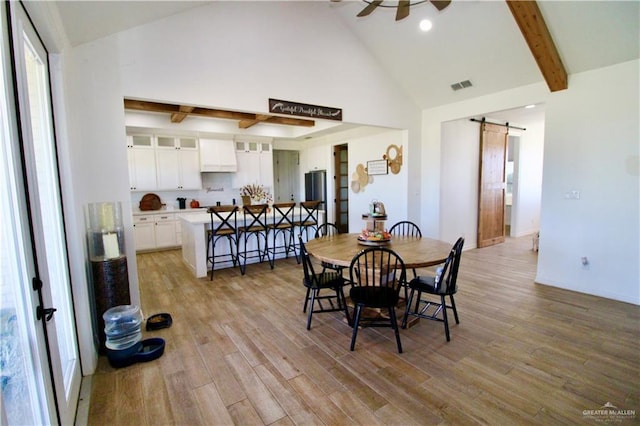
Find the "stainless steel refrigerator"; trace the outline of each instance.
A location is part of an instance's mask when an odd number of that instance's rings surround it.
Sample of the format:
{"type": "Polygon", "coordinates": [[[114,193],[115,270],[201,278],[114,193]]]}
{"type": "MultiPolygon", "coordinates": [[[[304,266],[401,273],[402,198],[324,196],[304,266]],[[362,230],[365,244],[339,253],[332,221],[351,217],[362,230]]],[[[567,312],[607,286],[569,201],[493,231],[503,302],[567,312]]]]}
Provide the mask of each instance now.
{"type": "Polygon", "coordinates": [[[319,209],[326,211],[327,207],[326,172],[325,170],[318,170],[305,173],[305,201],[313,201],[320,200],[321,202],[319,209]]]}

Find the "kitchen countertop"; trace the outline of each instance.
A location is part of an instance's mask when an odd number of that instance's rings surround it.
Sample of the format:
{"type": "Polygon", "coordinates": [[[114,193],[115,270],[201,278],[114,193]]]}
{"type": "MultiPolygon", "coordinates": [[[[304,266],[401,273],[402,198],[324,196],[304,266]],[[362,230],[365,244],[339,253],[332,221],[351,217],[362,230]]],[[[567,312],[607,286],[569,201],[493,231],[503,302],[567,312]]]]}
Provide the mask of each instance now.
{"type": "Polygon", "coordinates": [[[163,206],[161,209],[157,210],[142,211],[137,207],[132,208],[132,215],[136,216],[139,215],[157,214],[172,213],[206,213],[207,209],[206,207],[194,208],[190,208],[188,207],[184,209],[179,209],[172,206],[163,206]]]}

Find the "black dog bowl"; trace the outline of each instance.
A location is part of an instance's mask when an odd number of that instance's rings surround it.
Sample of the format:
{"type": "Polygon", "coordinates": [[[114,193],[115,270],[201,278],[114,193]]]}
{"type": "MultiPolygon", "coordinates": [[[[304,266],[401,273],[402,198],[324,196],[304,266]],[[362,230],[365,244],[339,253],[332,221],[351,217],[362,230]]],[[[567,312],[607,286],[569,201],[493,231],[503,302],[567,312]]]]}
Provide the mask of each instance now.
{"type": "Polygon", "coordinates": [[[141,341],[126,349],[118,350],[107,349],[107,355],[110,365],[115,368],[120,368],[129,366],[135,363],[152,361],[160,357],[164,353],[165,345],[164,339],[160,338],[149,338],[141,341]]]}
{"type": "Polygon", "coordinates": [[[165,343],[164,339],[160,338],[150,338],[141,341],[139,350],[133,357],[135,361],[133,362],[146,362],[157,359],[163,354],[165,347],[165,343]]]}
{"type": "Polygon", "coordinates": [[[115,368],[119,368],[128,366],[136,362],[135,358],[136,354],[138,354],[142,348],[141,342],[138,342],[128,348],[116,350],[107,348],[106,350],[108,359],[111,366],[115,368]]]}
{"type": "Polygon", "coordinates": [[[161,313],[150,316],[147,320],[146,325],[146,331],[156,330],[170,327],[172,323],[172,318],[170,314],[166,313],[161,313]]]}

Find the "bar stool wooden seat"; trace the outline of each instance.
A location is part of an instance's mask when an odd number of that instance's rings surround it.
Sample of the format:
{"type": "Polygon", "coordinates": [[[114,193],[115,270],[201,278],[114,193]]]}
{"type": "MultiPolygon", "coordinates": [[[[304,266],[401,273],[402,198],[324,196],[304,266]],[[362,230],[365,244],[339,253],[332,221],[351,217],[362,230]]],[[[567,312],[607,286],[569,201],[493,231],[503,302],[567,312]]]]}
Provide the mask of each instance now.
{"type": "Polygon", "coordinates": [[[267,216],[268,204],[258,204],[243,207],[244,223],[237,228],[238,237],[237,238],[237,255],[242,276],[246,271],[246,263],[248,258],[258,258],[260,262],[263,262],[266,256],[272,270],[274,266],[273,259],[270,255],[268,241],[268,220],[267,216]],[[248,251],[247,247],[252,238],[256,241],[256,248],[248,251]]]}
{"type": "Polygon", "coordinates": [[[207,211],[211,217],[211,227],[207,232],[207,238],[208,238],[206,259],[207,265],[211,264],[211,281],[213,278],[216,259],[221,259],[225,258],[232,261],[234,268],[238,262],[237,251],[237,216],[238,206],[216,206],[210,207],[207,211]],[[216,245],[220,239],[226,239],[229,245],[229,253],[219,254],[214,253],[216,245]]]}
{"type": "MultiPolygon", "coordinates": [[[[297,235],[303,237],[302,239],[305,243],[309,241],[309,237],[313,238],[317,230],[319,223],[318,216],[318,212],[321,201],[317,200],[318,201],[310,201],[300,202],[299,219],[294,222],[297,231],[297,235]]],[[[299,245],[296,240],[296,259],[299,264],[301,260],[299,256],[299,245]]]]}
{"type": "Polygon", "coordinates": [[[273,259],[278,254],[284,253],[286,259],[291,252],[296,256],[296,248],[294,231],[295,225],[295,202],[287,202],[285,203],[276,203],[272,205],[273,209],[272,214],[272,220],[268,225],[269,233],[271,237],[272,244],[269,249],[273,259]],[[277,243],[280,237],[281,244],[277,243]]]}
{"type": "Polygon", "coordinates": [[[322,201],[306,201],[300,203],[300,211],[299,219],[296,223],[299,235],[304,235],[303,239],[306,243],[309,239],[309,236],[313,237],[314,236],[319,224],[319,207],[322,201]]]}

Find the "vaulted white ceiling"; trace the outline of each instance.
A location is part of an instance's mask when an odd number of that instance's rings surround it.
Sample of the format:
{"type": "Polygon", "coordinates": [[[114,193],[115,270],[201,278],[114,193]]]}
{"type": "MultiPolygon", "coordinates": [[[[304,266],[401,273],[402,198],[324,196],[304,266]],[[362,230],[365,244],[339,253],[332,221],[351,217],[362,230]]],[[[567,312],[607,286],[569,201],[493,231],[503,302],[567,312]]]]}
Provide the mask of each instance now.
{"type": "MultiPolygon", "coordinates": [[[[379,8],[366,18],[355,17],[367,4],[360,1],[344,0],[337,2],[326,0],[308,0],[317,8],[320,1],[359,39],[388,73],[419,107],[424,109],[542,81],[543,77],[507,6],[504,1],[469,1],[455,0],[440,12],[428,2],[412,6],[410,16],[400,21],[395,21],[395,8],[379,8]],[[450,84],[470,79],[473,87],[453,92],[450,84]],[[434,28],[425,34],[417,26],[423,17],[431,20],[434,28]]],[[[640,57],[640,1],[544,1],[538,3],[566,70],[570,74],[598,68],[634,59],[640,57]]],[[[74,46],[197,7],[206,7],[211,1],[56,1],[66,36],[74,46]]],[[[397,2],[386,0],[383,4],[392,5],[397,2]]],[[[252,1],[244,1],[247,7],[251,7],[252,1]]]]}

